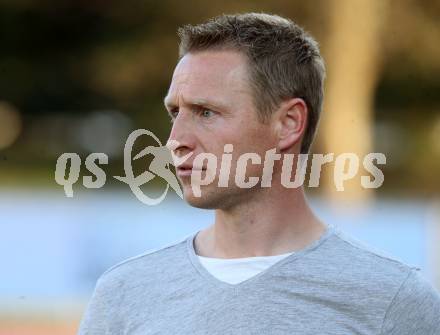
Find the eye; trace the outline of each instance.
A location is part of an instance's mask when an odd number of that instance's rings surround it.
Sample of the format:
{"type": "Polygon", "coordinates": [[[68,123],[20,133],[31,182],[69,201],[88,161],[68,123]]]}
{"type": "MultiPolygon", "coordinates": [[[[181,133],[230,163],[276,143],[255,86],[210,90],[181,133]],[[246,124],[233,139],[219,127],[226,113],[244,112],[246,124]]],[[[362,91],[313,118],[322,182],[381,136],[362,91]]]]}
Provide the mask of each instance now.
{"type": "Polygon", "coordinates": [[[200,112],[201,116],[205,118],[208,118],[214,116],[215,113],[212,110],[208,109],[202,109],[200,112]]]}
{"type": "Polygon", "coordinates": [[[178,109],[174,109],[169,111],[170,122],[173,123],[179,112],[178,109]]]}

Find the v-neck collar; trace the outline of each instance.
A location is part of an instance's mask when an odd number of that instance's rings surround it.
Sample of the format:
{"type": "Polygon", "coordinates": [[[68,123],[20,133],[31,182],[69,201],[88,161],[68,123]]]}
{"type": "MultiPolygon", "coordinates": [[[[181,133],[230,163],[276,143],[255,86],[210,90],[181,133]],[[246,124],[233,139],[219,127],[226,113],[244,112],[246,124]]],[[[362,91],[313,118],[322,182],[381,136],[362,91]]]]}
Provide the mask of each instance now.
{"type": "Polygon", "coordinates": [[[325,224],[326,228],[325,232],[317,239],[304,248],[294,252],[290,255],[272,265],[265,270],[237,284],[231,284],[220,280],[213,276],[200,262],[194,248],[194,241],[199,231],[198,231],[187,238],[186,243],[187,254],[191,262],[195,269],[206,281],[215,286],[227,289],[235,289],[250,285],[264,278],[269,273],[274,271],[284,264],[299,258],[315,249],[319,246],[333,234],[336,228],[331,224],[325,224]]]}

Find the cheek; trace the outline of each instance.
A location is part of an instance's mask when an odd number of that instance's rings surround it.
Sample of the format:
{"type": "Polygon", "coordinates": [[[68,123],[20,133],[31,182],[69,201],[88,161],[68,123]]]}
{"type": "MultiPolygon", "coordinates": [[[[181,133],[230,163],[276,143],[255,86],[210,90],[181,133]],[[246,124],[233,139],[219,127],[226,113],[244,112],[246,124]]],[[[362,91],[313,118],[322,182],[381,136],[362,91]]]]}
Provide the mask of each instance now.
{"type": "Polygon", "coordinates": [[[240,144],[242,152],[252,152],[257,153],[263,157],[266,151],[272,149],[276,146],[276,142],[273,137],[268,127],[255,126],[247,130],[243,135],[241,139],[240,144]]]}
{"type": "Polygon", "coordinates": [[[205,152],[211,152],[220,159],[224,152],[224,146],[227,144],[233,144],[233,149],[232,153],[233,157],[232,162],[236,161],[241,154],[246,153],[255,153],[259,155],[264,159],[265,152],[277,146],[271,133],[269,126],[263,125],[256,120],[220,119],[212,123],[198,129],[201,144],[205,152]]]}

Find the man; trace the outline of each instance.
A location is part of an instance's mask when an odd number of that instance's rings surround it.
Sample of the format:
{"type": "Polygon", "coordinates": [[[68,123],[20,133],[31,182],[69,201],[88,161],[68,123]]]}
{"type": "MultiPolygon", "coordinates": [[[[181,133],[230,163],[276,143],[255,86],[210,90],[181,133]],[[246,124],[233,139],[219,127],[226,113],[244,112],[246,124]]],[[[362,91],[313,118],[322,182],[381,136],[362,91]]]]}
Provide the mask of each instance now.
{"type": "Polygon", "coordinates": [[[121,263],[107,271],[99,280],[80,327],[80,334],[392,334],[440,334],[440,299],[437,292],[420,276],[418,269],[371,251],[342,233],[336,227],[320,222],[308,207],[302,187],[288,188],[281,184],[283,156],[290,154],[307,153],[312,142],[322,106],[324,67],[316,42],[293,22],[277,16],[251,13],[239,15],[223,15],[198,26],[186,26],[180,29],[180,60],[176,68],[164,103],[173,121],[169,142],[175,157],[194,154],[176,169],[186,201],[192,206],[215,209],[215,224],[179,242],[121,263]],[[230,175],[221,171],[220,161],[215,167],[195,164],[196,155],[210,153],[219,159],[227,152],[231,157],[230,175]],[[246,162],[244,179],[233,177],[244,173],[239,158],[249,153],[265,157],[268,152],[273,152],[270,179],[264,166],[253,159],[246,162]],[[202,183],[212,171],[216,172],[211,183],[202,183]],[[258,181],[249,187],[250,180],[258,181]]]}

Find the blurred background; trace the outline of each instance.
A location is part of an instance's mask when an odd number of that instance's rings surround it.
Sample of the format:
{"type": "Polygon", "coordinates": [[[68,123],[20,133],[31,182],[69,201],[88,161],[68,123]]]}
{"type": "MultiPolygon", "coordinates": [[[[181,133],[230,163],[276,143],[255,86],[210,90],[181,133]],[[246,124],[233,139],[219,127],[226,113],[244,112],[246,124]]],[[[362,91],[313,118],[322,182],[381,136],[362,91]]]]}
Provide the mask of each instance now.
{"type": "MultiPolygon", "coordinates": [[[[380,167],[385,177],[383,185],[375,191],[360,188],[361,171],[346,187],[346,192],[336,192],[332,165],[325,167],[320,187],[307,190],[312,205],[322,220],[336,225],[373,247],[420,269],[433,285],[440,289],[440,69],[440,2],[432,0],[341,0],[325,1],[261,0],[207,2],[203,1],[89,1],[0,0],[0,334],[74,334],[98,276],[110,266],[126,258],[180,239],[211,223],[214,212],[191,208],[171,191],[159,206],[145,206],[132,194],[128,186],[110,177],[124,175],[123,148],[128,135],[135,129],[144,128],[154,132],[164,144],[170,129],[169,119],[162,104],[177,58],[177,28],[183,24],[198,23],[218,14],[253,11],[274,13],[293,19],[319,40],[327,68],[326,95],[323,115],[313,152],[328,153],[354,152],[362,156],[370,152],[383,152],[388,162],[380,167]],[[73,187],[74,198],[67,198],[62,187],[54,181],[56,160],[64,152],[77,152],[82,160],[80,179],[73,187]],[[102,166],[107,175],[105,187],[95,190],[83,187],[82,177],[90,174],[84,167],[85,158],[92,152],[105,152],[110,164],[102,166]]],[[[160,195],[165,187],[161,178],[155,178],[142,188],[151,197],[160,195]]],[[[148,165],[148,156],[135,165],[135,171],[144,171],[148,165]]],[[[138,139],[135,151],[148,145],[145,139],[138,139]]]]}

